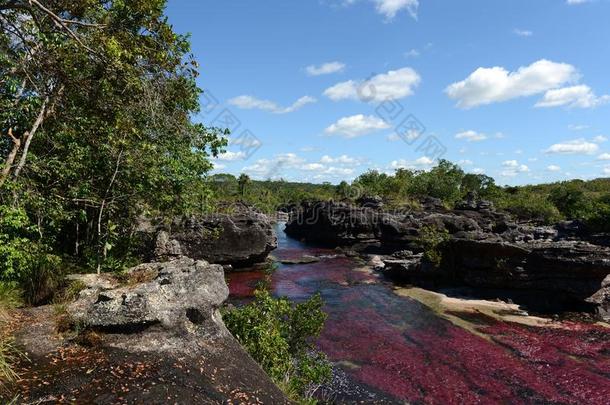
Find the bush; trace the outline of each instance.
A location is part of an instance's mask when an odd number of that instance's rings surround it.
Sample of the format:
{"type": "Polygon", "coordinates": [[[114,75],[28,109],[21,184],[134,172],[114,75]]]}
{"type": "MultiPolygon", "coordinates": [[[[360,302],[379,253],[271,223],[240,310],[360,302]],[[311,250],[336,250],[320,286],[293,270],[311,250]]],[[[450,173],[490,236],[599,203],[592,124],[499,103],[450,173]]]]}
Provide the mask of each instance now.
{"type": "Polygon", "coordinates": [[[35,226],[31,225],[28,217],[24,210],[0,205],[0,282],[9,283],[17,283],[21,286],[24,300],[29,304],[37,304],[50,300],[55,290],[59,285],[63,276],[59,270],[62,266],[61,259],[57,256],[50,253],[50,248],[40,242],[35,226]]]}
{"type": "Polygon", "coordinates": [[[9,313],[8,311],[20,305],[20,291],[14,285],[0,282],[0,389],[4,388],[6,384],[13,383],[18,377],[13,368],[14,363],[22,356],[13,344],[13,339],[7,335],[7,327],[6,325],[9,320],[9,313]]]}
{"type": "Polygon", "coordinates": [[[581,186],[575,182],[566,182],[551,190],[548,198],[567,219],[584,219],[591,215],[593,206],[592,207],[591,200],[585,194],[581,186]]]}
{"type": "Polygon", "coordinates": [[[424,259],[436,267],[440,266],[442,262],[442,257],[441,246],[450,239],[448,231],[445,229],[440,230],[434,226],[425,226],[421,228],[417,241],[418,245],[424,250],[424,259]]]}
{"type": "Polygon", "coordinates": [[[302,398],[311,398],[319,386],[329,380],[331,373],[331,368],[324,355],[316,350],[313,341],[321,332],[327,315],[322,310],[323,303],[319,294],[307,301],[294,305],[286,298],[274,299],[267,290],[256,290],[254,302],[243,307],[230,310],[224,314],[223,318],[228,328],[232,333],[275,382],[289,394],[295,393],[302,398]]]}
{"type": "Polygon", "coordinates": [[[517,192],[513,194],[508,193],[493,201],[499,208],[504,209],[516,216],[518,218],[524,220],[533,220],[545,224],[553,224],[563,219],[563,217],[555,205],[550,202],[545,196],[533,193],[517,192]]]}

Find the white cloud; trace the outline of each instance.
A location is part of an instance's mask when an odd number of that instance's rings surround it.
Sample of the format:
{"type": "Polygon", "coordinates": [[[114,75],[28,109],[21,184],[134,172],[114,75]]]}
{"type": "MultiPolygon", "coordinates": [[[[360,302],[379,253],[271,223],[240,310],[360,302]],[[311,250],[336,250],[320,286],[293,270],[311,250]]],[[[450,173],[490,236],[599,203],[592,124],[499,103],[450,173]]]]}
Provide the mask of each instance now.
{"type": "Polygon", "coordinates": [[[326,128],[325,133],[329,135],[340,135],[346,138],[353,138],[371,133],[376,131],[390,128],[389,124],[377,117],[373,116],[366,116],[362,114],[341,118],[337,122],[326,128]]]}
{"type": "Polygon", "coordinates": [[[607,137],[602,135],[599,135],[595,137],[591,140],[595,143],[603,143],[607,141],[608,141],[608,139],[607,137]]]}
{"type": "Polygon", "coordinates": [[[328,164],[337,164],[347,166],[357,166],[361,164],[360,160],[350,156],[346,155],[342,155],[334,158],[325,154],[320,160],[321,163],[328,164]]]}
{"type": "Polygon", "coordinates": [[[501,177],[513,177],[521,173],[525,173],[531,171],[527,165],[521,164],[516,160],[507,160],[502,163],[502,165],[505,169],[500,172],[501,177]]]}
{"type": "Polygon", "coordinates": [[[485,134],[476,132],[476,131],[469,130],[467,131],[461,132],[455,135],[456,140],[457,139],[465,140],[468,142],[477,142],[482,141],[487,139],[487,136],[485,134]]]}
{"type": "Polygon", "coordinates": [[[586,3],[592,1],[590,0],[566,0],[566,3],[569,5],[577,5],[586,3]]]}
{"type": "Polygon", "coordinates": [[[387,135],[386,139],[391,142],[399,141],[402,138],[396,133],[390,133],[392,134],[387,135]]]}
{"type": "Polygon", "coordinates": [[[414,18],[417,18],[417,13],[419,4],[418,0],[373,0],[376,4],[376,9],[378,13],[382,14],[389,20],[393,19],[400,11],[405,10],[414,18]]]}
{"type": "Polygon", "coordinates": [[[325,169],[325,167],[323,164],[317,163],[309,163],[302,166],[301,169],[307,171],[319,171],[325,169]]]}
{"type": "Polygon", "coordinates": [[[568,127],[569,130],[574,131],[581,131],[589,128],[589,126],[588,125],[576,124],[570,124],[568,127]]]}
{"type": "Polygon", "coordinates": [[[396,160],[391,162],[391,168],[396,169],[420,169],[432,166],[434,164],[434,160],[426,156],[423,156],[413,161],[409,161],[404,159],[396,160]]]}
{"type": "Polygon", "coordinates": [[[542,93],[549,90],[555,89],[567,83],[578,80],[578,76],[575,66],[563,63],[557,63],[542,59],[528,66],[521,67],[516,71],[510,72],[502,67],[485,68],[481,67],[477,69],[463,81],[453,83],[444,90],[451,99],[457,100],[457,106],[463,108],[471,108],[484,105],[542,93]]]}
{"type": "Polygon", "coordinates": [[[420,51],[416,49],[412,49],[404,53],[405,57],[410,58],[414,58],[420,56],[420,51]]]}
{"type": "Polygon", "coordinates": [[[485,172],[485,170],[481,168],[475,168],[471,170],[471,173],[476,174],[484,174],[485,172]]]}
{"type": "Polygon", "coordinates": [[[462,166],[466,166],[473,165],[473,162],[471,160],[466,159],[458,161],[458,164],[462,166]]]}
{"type": "Polygon", "coordinates": [[[600,154],[597,158],[597,160],[604,161],[610,160],[610,153],[602,153],[604,154],[600,154]]]}
{"type": "Polygon", "coordinates": [[[603,173],[606,175],[610,175],[610,166],[606,166],[603,170],[603,173]]]}
{"type": "Polygon", "coordinates": [[[344,71],[346,65],[343,63],[335,61],[336,62],[331,62],[325,63],[321,65],[315,66],[317,65],[311,65],[305,68],[308,75],[313,76],[325,75],[344,71]]]}
{"type": "Polygon", "coordinates": [[[610,95],[596,96],[590,87],[586,85],[575,85],[577,86],[566,87],[547,91],[544,96],[543,99],[536,103],[535,107],[543,108],[564,106],[570,108],[593,108],[608,102],[610,101],[610,95]]]}
{"type": "Polygon", "coordinates": [[[293,112],[298,110],[305,106],[305,105],[317,102],[315,98],[308,96],[301,97],[290,106],[288,107],[284,107],[280,106],[274,102],[267,100],[258,99],[255,97],[247,95],[242,95],[228,100],[229,104],[242,109],[256,109],[271,112],[275,114],[284,114],[293,112]]]}
{"type": "Polygon", "coordinates": [[[549,165],[548,167],[547,165],[547,170],[553,172],[557,172],[561,171],[561,167],[557,165],[549,165]]]}
{"type": "Polygon", "coordinates": [[[367,80],[351,80],[339,83],[325,90],[324,95],[334,101],[346,100],[347,99],[365,101],[373,101],[380,102],[388,100],[393,100],[405,98],[414,94],[414,89],[421,83],[421,78],[416,71],[409,67],[405,67],[400,69],[377,75],[367,80]]]}
{"type": "Polygon", "coordinates": [[[551,145],[544,153],[551,154],[593,154],[599,150],[599,146],[595,143],[589,142],[582,138],[577,140],[568,141],[551,145]]]}
{"type": "Polygon", "coordinates": [[[533,32],[530,30],[518,29],[514,29],[513,32],[516,35],[522,37],[529,37],[533,35],[533,32]]]}
{"type": "Polygon", "coordinates": [[[222,161],[230,161],[243,160],[246,156],[244,152],[237,152],[227,151],[218,155],[218,159],[222,161]]]}

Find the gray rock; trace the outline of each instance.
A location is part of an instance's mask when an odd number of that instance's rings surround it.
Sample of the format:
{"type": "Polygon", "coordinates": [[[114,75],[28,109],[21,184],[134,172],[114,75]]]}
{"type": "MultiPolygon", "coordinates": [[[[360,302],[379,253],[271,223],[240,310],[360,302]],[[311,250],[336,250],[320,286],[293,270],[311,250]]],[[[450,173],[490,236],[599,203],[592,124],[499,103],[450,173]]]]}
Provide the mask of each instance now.
{"type": "Polygon", "coordinates": [[[231,214],[214,214],[202,217],[193,217],[182,220],[172,225],[171,232],[160,231],[157,235],[154,260],[162,261],[178,257],[182,255],[199,260],[205,260],[211,263],[230,265],[235,268],[246,267],[265,262],[269,253],[277,247],[277,238],[271,221],[264,215],[245,207],[241,207],[231,214]]]}
{"type": "MultiPolygon", "coordinates": [[[[229,291],[224,279],[224,271],[221,265],[211,265],[204,261],[183,258],[172,262],[143,264],[128,271],[128,285],[112,289],[99,288],[100,283],[92,283],[92,287],[81,292],[78,300],[69,306],[69,314],[78,325],[112,334],[120,335],[138,333],[143,337],[150,327],[153,336],[178,335],[192,333],[200,336],[220,337],[228,333],[225,328],[218,310],[221,305],[228,297],[229,291]],[[136,281],[144,281],[133,285],[136,281]]],[[[160,350],[182,347],[182,343],[170,344],[174,341],[170,338],[158,339],[148,340],[147,350],[160,350]]],[[[138,339],[126,339],[123,344],[131,345],[138,339]]]]}

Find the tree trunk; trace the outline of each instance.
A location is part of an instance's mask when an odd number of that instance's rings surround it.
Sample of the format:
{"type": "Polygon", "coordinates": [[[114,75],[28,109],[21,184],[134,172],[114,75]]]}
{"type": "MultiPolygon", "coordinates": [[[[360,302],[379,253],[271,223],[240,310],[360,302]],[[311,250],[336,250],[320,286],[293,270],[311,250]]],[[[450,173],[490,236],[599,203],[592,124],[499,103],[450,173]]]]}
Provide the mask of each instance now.
{"type": "Polygon", "coordinates": [[[99,252],[98,255],[97,274],[99,275],[101,271],[102,258],[105,261],[107,254],[106,241],[102,241],[102,225],[103,213],[106,205],[107,199],[111,191],[119,171],[121,161],[123,154],[123,150],[121,150],[118,156],[116,163],[115,169],[110,182],[104,196],[99,209],[97,223],[97,231],[98,243],[102,249],[102,257],[101,259],[99,252]]]}
{"type": "Polygon", "coordinates": [[[18,178],[18,177],[26,162],[27,156],[31,142],[36,132],[42,123],[44,119],[47,112],[47,106],[49,99],[48,95],[43,102],[42,106],[36,119],[30,131],[25,133],[25,142],[22,154],[20,160],[14,173],[14,178],[18,178]]]}
{"type": "Polygon", "coordinates": [[[6,180],[9,174],[21,145],[21,140],[12,134],[12,128],[9,128],[8,136],[10,137],[13,143],[13,146],[6,160],[3,168],[0,174],[0,187],[2,187],[6,180]]]}

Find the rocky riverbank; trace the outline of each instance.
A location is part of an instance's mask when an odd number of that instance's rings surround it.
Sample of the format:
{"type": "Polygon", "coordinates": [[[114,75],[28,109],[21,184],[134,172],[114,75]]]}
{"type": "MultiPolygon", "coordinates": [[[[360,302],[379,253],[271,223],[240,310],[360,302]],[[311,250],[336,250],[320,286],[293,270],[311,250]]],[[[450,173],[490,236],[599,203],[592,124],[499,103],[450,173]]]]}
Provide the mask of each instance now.
{"type": "Polygon", "coordinates": [[[578,222],[566,222],[550,226],[518,223],[505,213],[495,210],[489,202],[477,200],[472,196],[452,210],[446,209],[438,200],[430,199],[423,202],[422,211],[396,212],[384,211],[379,203],[358,205],[330,202],[306,203],[294,210],[286,229],[287,234],[309,242],[335,246],[364,255],[376,254],[381,256],[382,263],[378,270],[399,281],[434,288],[449,286],[463,286],[485,289],[498,296],[505,293],[528,304],[544,303],[544,309],[569,310],[595,312],[605,319],[610,318],[610,248],[601,244],[606,235],[591,235],[578,222]],[[441,262],[434,264],[425,256],[423,239],[431,228],[443,237],[436,247],[441,262]]]}
{"type": "Polygon", "coordinates": [[[226,329],[219,312],[220,307],[229,295],[222,266],[187,258],[182,258],[171,262],[143,264],[128,271],[124,277],[86,275],[72,277],[84,287],[77,299],[63,311],[49,306],[26,310],[21,315],[15,334],[17,344],[24,349],[28,359],[20,364],[21,379],[14,395],[23,403],[158,403],[245,403],[249,404],[288,403],[287,399],[226,329]]]}
{"type": "Polygon", "coordinates": [[[224,271],[265,261],[270,251],[277,247],[277,237],[267,217],[243,206],[237,212],[176,221],[171,227],[148,226],[144,234],[149,243],[143,247],[154,261],[137,266],[120,275],[104,274],[73,275],[68,277],[78,290],[75,301],[21,310],[14,314],[13,328],[16,346],[22,349],[25,355],[19,365],[20,382],[13,390],[0,392],[0,402],[15,400],[20,403],[146,403],[153,404],[176,403],[237,403],[256,404],[289,402],[284,394],[241,346],[224,325],[220,311],[229,294],[224,271]]]}

